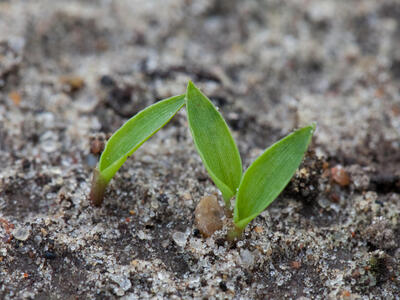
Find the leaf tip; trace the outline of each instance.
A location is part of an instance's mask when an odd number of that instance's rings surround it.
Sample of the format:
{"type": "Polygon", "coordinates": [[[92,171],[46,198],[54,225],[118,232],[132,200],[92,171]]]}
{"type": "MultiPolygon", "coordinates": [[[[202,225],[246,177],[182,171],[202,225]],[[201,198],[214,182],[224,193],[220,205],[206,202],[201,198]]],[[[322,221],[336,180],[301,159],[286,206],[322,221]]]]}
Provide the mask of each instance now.
{"type": "Polygon", "coordinates": [[[311,123],[311,124],[300,129],[298,131],[308,132],[310,135],[311,137],[315,132],[317,127],[317,123],[315,121],[311,123]]]}
{"type": "Polygon", "coordinates": [[[311,127],[312,133],[313,134],[316,130],[317,126],[317,122],[316,121],[312,122],[309,126],[311,127]]]}
{"type": "Polygon", "coordinates": [[[196,88],[195,84],[190,80],[189,81],[187,87],[188,90],[196,88]]]}

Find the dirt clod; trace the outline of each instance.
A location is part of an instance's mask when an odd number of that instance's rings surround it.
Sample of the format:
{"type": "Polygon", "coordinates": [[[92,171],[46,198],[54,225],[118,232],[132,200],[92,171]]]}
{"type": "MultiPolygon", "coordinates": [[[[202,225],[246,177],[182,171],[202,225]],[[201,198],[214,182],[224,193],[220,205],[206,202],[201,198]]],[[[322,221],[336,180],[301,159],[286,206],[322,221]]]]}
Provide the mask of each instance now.
{"type": "Polygon", "coordinates": [[[363,235],[365,239],[378,249],[388,249],[392,248],[396,246],[395,235],[392,228],[392,225],[386,220],[375,219],[368,227],[364,230],[363,235]]]}

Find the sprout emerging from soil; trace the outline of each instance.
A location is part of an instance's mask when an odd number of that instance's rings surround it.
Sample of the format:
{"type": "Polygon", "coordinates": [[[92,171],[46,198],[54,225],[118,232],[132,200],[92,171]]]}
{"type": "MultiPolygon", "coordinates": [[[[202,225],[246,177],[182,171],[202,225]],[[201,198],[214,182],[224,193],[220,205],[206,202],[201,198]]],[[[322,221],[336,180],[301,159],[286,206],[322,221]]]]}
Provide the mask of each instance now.
{"type": "Polygon", "coordinates": [[[300,164],[309,145],[316,126],[314,123],[298,130],[289,135],[271,146],[251,164],[244,174],[242,174],[242,164],[238,149],[233,139],[226,123],[221,115],[211,102],[191,81],[187,88],[186,98],[187,114],[190,129],[198,152],[210,176],[222,194],[227,208],[229,208],[231,199],[236,196],[233,223],[233,228],[228,234],[228,239],[233,239],[240,236],[247,224],[268,207],[278,196],[289,182],[300,164]]]}
{"type": "Polygon", "coordinates": [[[94,206],[101,206],[105,191],[108,184],[112,178],[129,156],[133,154],[140,146],[168,122],[182,107],[185,103],[185,95],[180,95],[160,101],[146,108],[138,113],[128,121],[111,136],[100,158],[98,165],[94,170],[90,195],[90,200],[94,206]]]}
{"type": "MultiPolygon", "coordinates": [[[[231,199],[236,197],[235,206],[233,210],[233,227],[228,233],[228,239],[233,239],[239,237],[248,223],[256,217],[273,202],[289,182],[300,164],[309,145],[315,129],[315,123],[294,132],[271,146],[251,164],[243,175],[242,164],[238,148],[224,119],[212,103],[193,83],[189,81],[186,94],[166,99],[156,103],[143,110],[130,119],[118,130],[114,134],[107,143],[98,165],[94,171],[90,199],[93,205],[100,206],[108,183],[130,155],[135,151],[148,139],[168,122],[186,103],[188,123],[197,150],[210,176],[221,192],[225,202],[225,213],[227,217],[232,217],[232,212],[230,208],[231,199]]],[[[216,197],[203,197],[196,209],[195,216],[197,225],[204,236],[209,236],[222,227],[223,210],[220,208],[216,197]]]]}

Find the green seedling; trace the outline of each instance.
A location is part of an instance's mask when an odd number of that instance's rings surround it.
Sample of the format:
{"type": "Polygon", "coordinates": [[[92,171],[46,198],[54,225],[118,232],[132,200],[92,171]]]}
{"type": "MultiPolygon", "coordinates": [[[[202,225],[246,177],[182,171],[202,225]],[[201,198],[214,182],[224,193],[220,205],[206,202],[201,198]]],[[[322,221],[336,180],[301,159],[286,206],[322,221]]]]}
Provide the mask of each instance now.
{"type": "Polygon", "coordinates": [[[210,176],[221,192],[227,207],[230,207],[230,199],[235,195],[242,176],[242,164],[239,152],[235,142],[232,137],[227,124],[211,102],[190,82],[187,89],[187,101],[186,105],[188,122],[196,148],[210,176]]]}
{"type": "Polygon", "coordinates": [[[270,147],[250,165],[246,172],[242,176],[242,165],[238,149],[222,116],[211,102],[191,81],[187,88],[186,101],[188,121],[195,145],[202,160],[210,176],[221,192],[228,208],[231,200],[236,195],[236,201],[234,209],[234,227],[228,234],[228,238],[232,239],[240,236],[247,224],[256,217],[272,203],[287,185],[299,166],[309,145],[315,129],[315,123],[300,129],[287,136],[270,147]]]}
{"type": "Polygon", "coordinates": [[[111,136],[101,156],[98,164],[93,173],[92,185],[90,193],[90,199],[93,205],[100,206],[102,203],[105,191],[108,184],[112,178],[127,159],[131,155],[147,140],[161,128],[182,108],[185,103],[185,95],[180,95],[160,101],[146,108],[138,113],[128,121],[111,136]]]}
{"type": "Polygon", "coordinates": [[[228,234],[229,240],[240,236],[247,224],[255,218],[272,203],[286,186],[300,164],[311,140],[316,124],[309,125],[294,132],[270,147],[250,165],[246,172],[242,174],[242,163],[237,146],[224,119],[212,103],[193,83],[189,82],[186,95],[177,96],[160,101],[141,111],[125,123],[109,140],[97,166],[94,171],[90,198],[93,205],[100,206],[108,183],[130,155],[135,151],[148,139],[167,123],[186,103],[188,121],[195,145],[206,168],[212,179],[221,192],[228,211],[232,198],[236,197],[233,218],[234,227],[228,234]]]}

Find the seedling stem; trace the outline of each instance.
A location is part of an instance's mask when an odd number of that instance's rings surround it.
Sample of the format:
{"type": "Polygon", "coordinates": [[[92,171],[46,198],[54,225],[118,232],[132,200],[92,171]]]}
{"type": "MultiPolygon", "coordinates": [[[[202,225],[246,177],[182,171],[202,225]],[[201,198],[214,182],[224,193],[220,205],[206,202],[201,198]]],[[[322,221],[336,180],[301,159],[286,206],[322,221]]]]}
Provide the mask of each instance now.
{"type": "Polygon", "coordinates": [[[101,206],[103,198],[104,198],[105,191],[109,181],[104,178],[101,174],[97,168],[95,168],[93,172],[92,184],[91,187],[90,196],[90,200],[93,205],[98,207],[101,206]]]}

